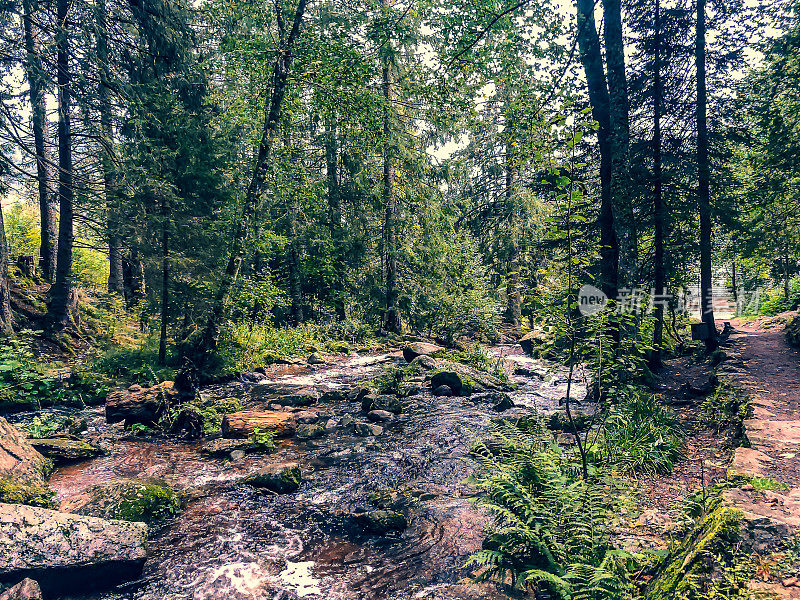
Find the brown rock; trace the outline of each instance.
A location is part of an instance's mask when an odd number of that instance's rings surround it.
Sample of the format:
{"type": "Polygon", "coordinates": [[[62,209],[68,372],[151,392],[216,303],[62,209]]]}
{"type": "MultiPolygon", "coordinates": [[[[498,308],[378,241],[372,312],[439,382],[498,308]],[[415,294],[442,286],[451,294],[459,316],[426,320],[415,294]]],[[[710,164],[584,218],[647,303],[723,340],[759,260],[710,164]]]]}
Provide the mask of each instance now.
{"type": "Polygon", "coordinates": [[[0,600],[42,600],[42,593],[39,584],[34,579],[26,578],[4,592],[0,593],[0,600]]]}
{"type": "Polygon", "coordinates": [[[416,342],[408,345],[403,349],[403,357],[409,363],[419,356],[433,356],[441,354],[445,349],[442,347],[434,344],[422,342],[416,342]]]}
{"type": "Polygon", "coordinates": [[[751,448],[739,447],[735,449],[734,457],[728,471],[728,477],[734,477],[738,476],[747,477],[765,477],[769,476],[772,458],[763,453],[751,448]]]}
{"type": "Polygon", "coordinates": [[[108,423],[115,423],[124,420],[126,426],[136,423],[141,423],[147,425],[154,425],[163,413],[169,401],[178,396],[173,381],[166,381],[150,388],[143,388],[136,384],[123,391],[112,392],[106,398],[106,419],[108,423]]]}
{"type": "Polygon", "coordinates": [[[11,581],[30,576],[37,580],[45,594],[60,593],[106,587],[140,576],[146,555],[145,550],[147,528],[146,524],[110,520],[62,513],[52,510],[19,505],[0,504],[0,581],[11,581]]]}
{"type": "Polygon", "coordinates": [[[543,343],[546,339],[546,335],[541,331],[535,330],[528,333],[519,340],[519,343],[522,347],[524,352],[529,355],[533,355],[534,349],[543,343]]]}
{"type": "Polygon", "coordinates": [[[52,438],[48,439],[34,439],[30,440],[31,445],[38,451],[45,456],[53,460],[58,465],[81,461],[98,456],[103,453],[102,449],[98,447],[81,440],[77,440],[66,438],[52,438]]]}
{"type": "Polygon", "coordinates": [[[4,418],[0,417],[0,477],[11,477],[28,485],[44,485],[51,465],[49,461],[33,447],[21,432],[7,422],[4,418]]]}
{"type": "Polygon", "coordinates": [[[249,438],[257,428],[264,431],[273,431],[279,437],[290,437],[294,432],[294,422],[291,414],[286,412],[268,411],[242,411],[225,415],[222,421],[222,428],[223,436],[227,438],[249,438]]]}

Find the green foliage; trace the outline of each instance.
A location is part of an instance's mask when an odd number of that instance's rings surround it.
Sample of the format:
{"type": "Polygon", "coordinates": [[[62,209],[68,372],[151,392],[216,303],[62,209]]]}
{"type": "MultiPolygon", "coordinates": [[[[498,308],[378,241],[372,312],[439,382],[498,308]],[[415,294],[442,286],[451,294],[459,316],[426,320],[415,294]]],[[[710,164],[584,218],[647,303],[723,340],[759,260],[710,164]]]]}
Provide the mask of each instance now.
{"type": "Polygon", "coordinates": [[[260,428],[256,428],[250,438],[253,443],[261,450],[267,452],[273,452],[276,450],[275,439],[275,432],[271,430],[264,430],[260,428]]]}
{"type": "Polygon", "coordinates": [[[0,478],[0,503],[19,504],[45,508],[56,509],[57,507],[53,499],[56,493],[52,490],[46,487],[33,485],[26,485],[10,477],[0,478]]]}
{"type": "Polygon", "coordinates": [[[409,377],[412,371],[407,367],[400,367],[390,366],[384,368],[383,373],[373,380],[373,384],[380,394],[389,394],[400,395],[402,390],[402,385],[409,377]]]}
{"type": "Polygon", "coordinates": [[[177,514],[180,509],[180,501],[170,486],[163,482],[154,481],[139,484],[124,492],[114,509],[114,518],[129,521],[152,523],[163,520],[177,514]]]}
{"type": "Polygon", "coordinates": [[[449,350],[445,352],[444,357],[448,360],[465,364],[475,369],[486,373],[503,381],[508,381],[509,375],[502,366],[502,358],[493,358],[489,356],[482,345],[477,342],[459,350],[449,350]]]}
{"type": "Polygon", "coordinates": [[[38,212],[33,207],[24,205],[19,202],[15,202],[11,206],[3,208],[3,219],[8,246],[9,256],[39,256],[40,234],[38,212]]]}
{"type": "Polygon", "coordinates": [[[37,415],[29,422],[18,425],[17,429],[26,433],[28,438],[38,439],[51,437],[54,434],[63,430],[71,420],[64,418],[59,418],[52,416],[41,416],[37,415]]]}
{"type": "Polygon", "coordinates": [[[23,330],[17,338],[8,338],[0,341],[0,410],[21,410],[56,404],[79,406],[101,402],[111,389],[110,383],[103,377],[94,373],[78,371],[71,373],[67,378],[56,378],[45,375],[37,362],[33,351],[32,340],[33,332],[23,330]]]}
{"type": "Polygon", "coordinates": [[[254,323],[262,323],[271,324],[273,319],[273,308],[286,308],[291,304],[285,291],[276,286],[269,274],[262,274],[251,277],[239,277],[231,293],[230,314],[232,320],[254,323]]]}
{"type": "Polygon", "coordinates": [[[535,590],[537,594],[562,600],[581,599],[630,599],[630,586],[624,566],[624,554],[614,549],[611,542],[609,512],[612,501],[602,480],[581,480],[578,466],[562,453],[542,425],[529,419],[522,428],[515,424],[503,423],[496,426],[489,441],[477,443],[473,451],[482,466],[476,481],[486,494],[476,502],[495,514],[495,526],[489,531],[482,550],[473,555],[468,564],[484,567],[478,581],[510,579],[513,586],[535,590]]]}
{"type": "Polygon", "coordinates": [[[800,277],[794,277],[790,280],[789,287],[789,295],[787,299],[783,286],[777,286],[767,290],[760,298],[758,314],[763,315],[772,316],[783,312],[793,310],[797,308],[800,301],[800,277]]]}
{"type": "Polygon", "coordinates": [[[745,436],[743,422],[752,415],[752,407],[748,394],[737,384],[726,380],[718,386],[714,394],[706,398],[702,404],[698,418],[701,424],[713,427],[717,432],[728,431],[730,438],[730,442],[735,445],[740,445],[745,436]]]}
{"type": "Polygon", "coordinates": [[[148,426],[141,423],[132,423],[128,429],[132,435],[137,436],[145,436],[154,434],[153,429],[148,426]]]}
{"type": "Polygon", "coordinates": [[[128,385],[137,384],[148,387],[167,380],[173,380],[175,375],[174,366],[176,358],[170,355],[167,362],[173,366],[158,366],[158,347],[156,338],[148,337],[137,347],[117,347],[100,354],[93,359],[91,366],[91,370],[105,375],[128,385]]]}
{"type": "Polygon", "coordinates": [[[588,449],[597,462],[606,464],[626,473],[642,472],[649,473],[670,473],[675,463],[685,454],[684,434],[683,427],[675,414],[661,405],[657,398],[649,394],[639,393],[632,395],[621,403],[611,407],[595,443],[588,449]]]}

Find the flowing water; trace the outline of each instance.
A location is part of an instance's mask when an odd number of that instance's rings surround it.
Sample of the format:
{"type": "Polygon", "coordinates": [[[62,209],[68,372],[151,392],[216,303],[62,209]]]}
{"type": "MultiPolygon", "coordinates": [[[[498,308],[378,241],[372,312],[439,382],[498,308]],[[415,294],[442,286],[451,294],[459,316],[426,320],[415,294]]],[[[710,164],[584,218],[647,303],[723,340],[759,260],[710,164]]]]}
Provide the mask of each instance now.
{"type": "MultiPolygon", "coordinates": [[[[96,459],[58,469],[50,483],[62,501],[96,484],[124,477],[155,477],[165,479],[187,498],[187,506],[178,516],[152,533],[142,578],[111,591],[80,598],[155,600],[199,600],[378,599],[490,597],[459,584],[470,572],[463,566],[469,555],[480,547],[486,516],[469,502],[477,490],[465,481],[474,468],[467,455],[475,436],[484,433],[493,418],[553,412],[566,391],[566,372],[524,356],[518,346],[493,347],[490,353],[505,360],[519,387],[511,396],[517,406],[502,413],[462,397],[433,397],[428,390],[404,400],[404,412],[377,437],[361,438],[335,432],[312,442],[283,441],[275,454],[251,454],[238,461],[224,461],[200,455],[200,443],[158,438],[128,437],[120,425],[106,425],[101,407],[81,413],[108,453],[96,459]],[[355,511],[369,509],[368,493],[383,488],[403,488],[415,492],[406,499],[409,528],[394,537],[366,533],[350,516],[355,511]],[[272,462],[298,461],[304,469],[304,482],[295,494],[277,495],[237,483],[243,477],[272,462]]],[[[272,367],[261,382],[241,380],[202,389],[203,396],[242,398],[246,408],[264,407],[268,401],[262,392],[282,386],[313,386],[319,389],[346,389],[378,375],[386,366],[403,362],[399,354],[357,356],[332,365],[272,367]]],[[[319,407],[335,418],[359,412],[360,406],[345,401],[319,407]]],[[[573,384],[573,397],[583,398],[586,388],[581,381],[573,384]]]]}

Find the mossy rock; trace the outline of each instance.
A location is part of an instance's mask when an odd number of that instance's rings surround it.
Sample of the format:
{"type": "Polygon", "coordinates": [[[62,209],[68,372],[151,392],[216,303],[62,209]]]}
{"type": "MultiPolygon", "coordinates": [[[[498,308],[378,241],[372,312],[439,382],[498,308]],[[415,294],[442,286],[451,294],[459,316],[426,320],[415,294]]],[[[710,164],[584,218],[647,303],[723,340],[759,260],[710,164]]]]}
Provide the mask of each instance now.
{"type": "Polygon", "coordinates": [[[27,485],[9,477],[0,478],[0,503],[15,504],[19,504],[37,507],[56,509],[53,499],[55,492],[46,487],[37,485],[27,485]]]}
{"type": "Polygon", "coordinates": [[[454,371],[440,371],[433,374],[431,378],[431,387],[434,389],[442,386],[446,386],[451,389],[454,395],[459,395],[462,391],[464,383],[461,376],[454,371]]]}
{"type": "Polygon", "coordinates": [[[302,424],[297,427],[295,436],[299,440],[307,440],[316,439],[324,436],[326,432],[323,426],[319,424],[302,424]]]}
{"type": "Polygon", "coordinates": [[[278,494],[284,494],[296,491],[299,487],[302,481],[302,471],[298,463],[284,463],[271,465],[244,479],[243,483],[254,487],[267,489],[278,494]]]}
{"type": "Polygon", "coordinates": [[[719,498],[713,501],[714,508],[692,528],[680,546],[669,554],[647,588],[644,596],[644,600],[664,600],[670,598],[685,600],[701,599],[703,591],[716,572],[733,560],[739,540],[743,516],[742,512],[725,504],[719,498]]]}
{"type": "Polygon", "coordinates": [[[385,395],[380,395],[375,397],[371,396],[364,397],[362,401],[362,410],[369,412],[375,410],[382,410],[397,414],[401,414],[403,409],[401,400],[395,396],[385,395]]]}
{"type": "Polygon", "coordinates": [[[72,500],[76,505],[61,506],[64,510],[82,515],[136,522],[153,523],[166,519],[178,513],[180,509],[180,500],[171,487],[164,481],[153,479],[123,479],[95,486],[80,496],[72,500]]]}
{"type": "Polygon", "coordinates": [[[398,532],[404,530],[408,525],[406,517],[401,513],[391,510],[379,509],[356,514],[355,517],[356,521],[368,531],[379,534],[386,534],[392,532],[398,532]]]}
{"type": "Polygon", "coordinates": [[[210,405],[220,414],[225,414],[238,412],[242,410],[242,403],[240,399],[235,397],[228,397],[215,400],[210,405]]]}

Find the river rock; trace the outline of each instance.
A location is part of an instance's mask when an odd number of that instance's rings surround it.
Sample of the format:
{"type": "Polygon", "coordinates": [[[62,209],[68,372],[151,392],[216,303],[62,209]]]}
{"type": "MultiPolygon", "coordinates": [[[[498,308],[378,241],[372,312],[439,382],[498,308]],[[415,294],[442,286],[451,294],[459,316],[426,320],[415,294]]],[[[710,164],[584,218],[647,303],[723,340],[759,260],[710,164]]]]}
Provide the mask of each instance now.
{"type": "Polygon", "coordinates": [[[105,412],[107,423],[115,423],[123,420],[126,426],[136,423],[140,423],[150,426],[155,425],[169,403],[178,396],[172,381],[166,381],[149,388],[144,388],[138,385],[132,385],[127,390],[112,392],[107,396],[105,412]]]}
{"type": "Polygon", "coordinates": [[[441,385],[434,388],[432,392],[434,396],[449,397],[454,395],[452,390],[449,386],[445,385],[441,385]]]}
{"type": "Polygon", "coordinates": [[[250,450],[256,449],[257,446],[250,439],[236,439],[218,438],[205,443],[202,448],[202,453],[215,457],[226,457],[235,451],[242,451],[246,452],[250,450]]]}
{"type": "Polygon", "coordinates": [[[7,422],[4,418],[0,417],[0,477],[11,477],[23,483],[30,485],[44,485],[52,464],[34,448],[21,432],[7,422]]]}
{"type": "Polygon", "coordinates": [[[160,521],[179,513],[180,501],[170,485],[159,479],[120,479],[112,481],[98,484],[91,487],[82,493],[69,497],[62,501],[59,508],[62,512],[106,519],[118,519],[126,521],[150,523],[160,521]]]}
{"type": "Polygon", "coordinates": [[[274,432],[277,437],[290,437],[294,432],[294,422],[291,414],[286,412],[268,411],[242,411],[234,413],[230,413],[224,416],[221,425],[224,438],[249,438],[257,429],[274,432]]]}
{"type": "Polygon", "coordinates": [[[30,441],[32,446],[43,455],[51,459],[57,465],[66,464],[86,460],[103,454],[103,449],[84,441],[66,438],[31,439],[30,441]]]}
{"type": "Polygon", "coordinates": [[[386,411],[397,414],[401,413],[403,409],[401,400],[395,396],[385,395],[381,395],[377,396],[366,396],[362,401],[362,410],[366,412],[374,411],[375,410],[386,411]]]}
{"type": "Polygon", "coordinates": [[[316,439],[324,436],[326,432],[325,428],[321,425],[317,424],[302,424],[297,427],[295,437],[299,440],[307,440],[316,439]]]}
{"type": "Polygon", "coordinates": [[[346,398],[345,394],[338,390],[329,390],[322,394],[319,400],[320,403],[336,403],[344,401],[346,398]]]}
{"type": "Polygon", "coordinates": [[[311,365],[319,365],[326,364],[326,362],[318,352],[313,352],[309,357],[306,362],[311,365]]]}
{"type": "Polygon", "coordinates": [[[284,406],[309,406],[316,403],[320,397],[318,393],[312,388],[304,388],[291,393],[282,395],[275,399],[277,402],[284,406]]]}
{"type": "Polygon", "coordinates": [[[356,436],[364,437],[377,436],[383,434],[383,427],[370,423],[356,422],[353,425],[353,431],[356,436]]]}
{"type": "Polygon", "coordinates": [[[394,414],[388,411],[382,410],[372,410],[367,415],[370,420],[377,422],[389,422],[395,419],[394,414]]]}
{"type": "Polygon", "coordinates": [[[103,519],[63,513],[52,510],[19,505],[0,504],[0,581],[11,581],[28,576],[37,580],[45,594],[59,594],[108,587],[140,576],[146,556],[145,547],[147,528],[146,524],[103,519]]]}
{"type": "Polygon", "coordinates": [[[493,404],[492,408],[494,411],[501,412],[508,410],[515,406],[513,402],[510,397],[506,394],[502,394],[499,400],[493,404]]]}
{"type": "Polygon", "coordinates": [[[379,534],[385,534],[391,532],[403,531],[408,525],[407,521],[405,516],[398,512],[390,510],[374,510],[362,513],[358,513],[354,515],[355,520],[368,531],[379,534]]]}
{"type": "Polygon", "coordinates": [[[534,355],[534,350],[546,341],[546,335],[543,331],[537,330],[533,330],[525,335],[519,340],[519,344],[521,345],[524,352],[530,356],[534,355]]]}
{"type": "Polygon", "coordinates": [[[253,487],[264,488],[278,494],[284,494],[296,491],[299,487],[302,480],[302,471],[300,465],[294,461],[289,463],[279,463],[270,465],[249,476],[242,480],[242,482],[253,487]]]}
{"type": "Polygon", "coordinates": [[[25,578],[17,584],[0,594],[0,600],[42,600],[43,596],[38,582],[29,578],[25,578]]]}
{"type": "Polygon", "coordinates": [[[452,392],[452,394],[457,395],[461,393],[463,385],[462,377],[454,371],[441,371],[434,374],[431,379],[431,387],[435,389],[441,386],[447,386],[452,392]]]}
{"type": "Polygon", "coordinates": [[[299,424],[311,424],[319,422],[319,416],[317,413],[310,411],[302,411],[295,413],[295,421],[299,424]]]}
{"type": "Polygon", "coordinates": [[[420,356],[432,356],[441,354],[446,350],[442,347],[434,344],[422,342],[415,342],[407,345],[403,350],[403,356],[406,361],[410,363],[416,358],[420,356]]]}

